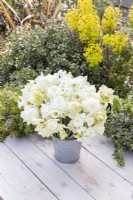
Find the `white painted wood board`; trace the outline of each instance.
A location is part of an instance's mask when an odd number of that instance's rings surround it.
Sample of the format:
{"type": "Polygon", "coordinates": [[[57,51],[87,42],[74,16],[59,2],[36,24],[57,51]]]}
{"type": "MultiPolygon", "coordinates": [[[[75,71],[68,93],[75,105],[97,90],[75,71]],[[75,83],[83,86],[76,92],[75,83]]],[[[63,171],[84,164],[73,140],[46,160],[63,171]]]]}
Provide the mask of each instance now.
{"type": "MultiPolygon", "coordinates": [[[[15,139],[7,139],[6,144],[19,158],[43,183],[54,193],[56,197],[61,200],[91,200],[95,199],[93,198],[82,188],[61,169],[50,159],[37,147],[26,138],[19,139],[13,138],[15,139]]],[[[38,200],[40,200],[39,197],[38,200]]]]}
{"type": "Polygon", "coordinates": [[[0,143],[0,196],[5,200],[53,200],[57,200],[53,194],[40,182],[22,162],[2,143],[0,143]]]}
{"type": "Polygon", "coordinates": [[[114,145],[111,139],[101,135],[96,135],[95,137],[91,137],[89,141],[88,139],[88,142],[83,144],[84,147],[95,156],[103,162],[108,166],[111,168],[121,176],[133,185],[133,152],[127,151],[124,155],[124,157],[126,165],[123,167],[118,166],[117,162],[112,155],[113,155],[114,151],[114,145]]]}
{"type": "Polygon", "coordinates": [[[59,163],[54,157],[54,154],[52,142],[47,140],[42,139],[40,136],[36,135],[32,135],[28,138],[48,156],[61,168],[87,191],[95,198],[98,200],[116,200],[114,199],[121,200],[131,200],[133,196],[133,186],[127,182],[120,176],[90,153],[84,149],[82,149],[80,161],[71,165],[59,163]]]}

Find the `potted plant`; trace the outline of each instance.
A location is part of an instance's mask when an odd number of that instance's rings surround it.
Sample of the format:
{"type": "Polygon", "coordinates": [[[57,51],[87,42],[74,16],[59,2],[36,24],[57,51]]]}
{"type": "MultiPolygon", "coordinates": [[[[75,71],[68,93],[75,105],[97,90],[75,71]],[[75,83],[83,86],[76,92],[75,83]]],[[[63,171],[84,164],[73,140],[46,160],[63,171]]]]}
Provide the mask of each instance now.
{"type": "Polygon", "coordinates": [[[97,92],[94,85],[90,85],[86,77],[80,76],[74,78],[71,74],[64,71],[60,71],[52,75],[45,76],[42,74],[35,79],[30,81],[22,90],[22,95],[18,104],[19,108],[22,108],[21,115],[20,115],[23,120],[28,125],[34,125],[38,134],[44,137],[53,137],[54,146],[55,150],[55,157],[58,161],[66,163],[71,163],[77,161],[79,158],[81,146],[81,142],[89,138],[90,134],[96,133],[103,134],[104,132],[104,124],[107,118],[106,111],[108,104],[112,102],[114,97],[113,94],[114,91],[104,85],[100,87],[97,92]]]}

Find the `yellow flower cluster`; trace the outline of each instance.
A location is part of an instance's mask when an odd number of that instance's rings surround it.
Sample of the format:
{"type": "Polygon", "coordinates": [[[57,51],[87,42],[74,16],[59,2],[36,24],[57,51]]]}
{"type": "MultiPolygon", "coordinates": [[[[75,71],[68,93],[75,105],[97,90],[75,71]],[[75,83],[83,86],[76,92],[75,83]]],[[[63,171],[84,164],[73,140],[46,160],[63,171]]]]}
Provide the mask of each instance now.
{"type": "Polygon", "coordinates": [[[95,5],[94,7],[93,0],[78,0],[77,3],[77,7],[79,10],[80,11],[79,15],[81,16],[91,14],[95,14],[96,12],[95,5]]]}
{"type": "Polygon", "coordinates": [[[109,46],[112,47],[112,51],[116,54],[117,54],[121,53],[123,49],[126,45],[128,40],[128,36],[127,35],[120,32],[116,32],[116,33],[111,35],[107,34],[103,36],[103,43],[105,46],[109,46]]]}
{"type": "Polygon", "coordinates": [[[132,24],[133,24],[133,6],[131,6],[130,10],[129,8],[129,13],[128,17],[129,17],[132,24]]]}
{"type": "Polygon", "coordinates": [[[103,57],[102,56],[102,50],[99,44],[93,44],[89,45],[86,49],[85,47],[85,51],[84,55],[86,59],[87,62],[89,62],[91,67],[95,66],[96,65],[101,62],[103,57]]]}
{"type": "Polygon", "coordinates": [[[72,8],[74,9],[70,9],[72,10],[66,14],[65,17],[69,25],[72,29],[73,30],[78,30],[78,26],[79,14],[79,10],[75,8],[72,8]]]}
{"type": "Polygon", "coordinates": [[[119,21],[122,15],[122,13],[119,8],[115,8],[111,6],[109,6],[105,11],[102,22],[102,26],[105,31],[107,32],[114,31],[117,27],[119,21]]]}
{"type": "Polygon", "coordinates": [[[96,41],[100,39],[100,20],[98,16],[96,15],[88,14],[90,15],[86,15],[82,16],[78,22],[78,28],[80,37],[82,41],[87,41],[91,42],[91,43],[96,41]]]}

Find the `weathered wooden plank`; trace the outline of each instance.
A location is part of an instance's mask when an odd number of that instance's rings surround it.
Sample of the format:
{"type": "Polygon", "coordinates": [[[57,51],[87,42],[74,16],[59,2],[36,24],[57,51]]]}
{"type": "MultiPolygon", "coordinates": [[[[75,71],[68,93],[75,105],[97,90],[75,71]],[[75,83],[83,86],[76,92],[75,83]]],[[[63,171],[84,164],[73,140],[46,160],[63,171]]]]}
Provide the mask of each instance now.
{"type": "MultiPolygon", "coordinates": [[[[40,136],[36,135],[32,135],[28,137],[31,141],[47,155],[60,167],[70,176],[94,197],[98,200],[116,200],[114,199],[121,200],[130,200],[132,199],[133,191],[133,186],[132,186],[111,169],[104,164],[91,154],[87,151],[83,149],[82,148],[80,161],[74,164],[68,165],[60,163],[59,162],[55,160],[52,142],[47,140],[42,139],[40,136]]],[[[97,148],[96,145],[95,148],[97,148]]]]}
{"type": "Polygon", "coordinates": [[[94,155],[111,168],[115,171],[121,176],[128,181],[133,185],[133,152],[126,152],[124,155],[125,160],[126,164],[126,166],[124,167],[119,167],[116,161],[112,155],[114,151],[113,143],[110,138],[104,137],[106,136],[97,135],[94,137],[90,138],[86,144],[84,142],[83,146],[90,152],[94,155]]]}
{"type": "Polygon", "coordinates": [[[45,200],[57,200],[57,198],[40,182],[15,155],[5,146],[5,144],[0,143],[0,196],[5,200],[45,200]]]}
{"type": "Polygon", "coordinates": [[[50,159],[38,148],[26,138],[21,139],[17,139],[13,138],[15,139],[9,139],[6,141],[6,145],[24,162],[27,167],[31,169],[31,170],[44,184],[48,186],[53,193],[61,200],[90,200],[94,199],[82,188],[73,180],[63,171],[50,159]]]}

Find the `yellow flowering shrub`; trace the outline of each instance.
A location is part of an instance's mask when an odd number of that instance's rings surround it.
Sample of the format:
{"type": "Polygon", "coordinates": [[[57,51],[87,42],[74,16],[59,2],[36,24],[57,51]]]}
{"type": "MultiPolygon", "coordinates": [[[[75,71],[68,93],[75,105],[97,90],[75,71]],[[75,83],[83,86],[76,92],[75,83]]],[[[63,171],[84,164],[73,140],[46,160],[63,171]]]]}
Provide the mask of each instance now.
{"type": "Polygon", "coordinates": [[[103,36],[103,44],[106,46],[110,46],[111,45],[111,41],[110,36],[112,35],[109,34],[107,34],[103,36]]]}
{"type": "Polygon", "coordinates": [[[132,24],[133,24],[133,6],[131,6],[130,10],[129,8],[129,13],[128,17],[129,17],[132,24]]]}
{"type": "MultiPolygon", "coordinates": [[[[96,8],[94,5],[93,0],[78,0],[77,4],[77,8],[73,9],[72,9],[67,13],[65,17],[68,23],[72,29],[77,31],[79,32],[79,36],[82,42],[88,44],[88,46],[85,50],[84,57],[85,55],[86,60],[90,65],[91,66],[96,66],[102,61],[103,57],[103,48],[110,47],[110,48],[114,54],[118,54],[122,52],[123,49],[126,45],[128,40],[128,36],[122,32],[119,32],[117,29],[122,16],[122,13],[120,9],[113,6],[109,6],[105,9],[104,13],[101,17],[96,8]]],[[[133,18],[133,7],[131,7],[129,16],[132,21],[133,18]]],[[[103,2],[106,0],[100,0],[99,1],[103,2]]]]}
{"type": "Polygon", "coordinates": [[[110,34],[112,35],[107,34],[103,36],[103,43],[105,46],[109,46],[112,47],[112,51],[116,54],[117,54],[121,53],[123,49],[126,45],[128,40],[128,38],[127,34],[122,33],[118,31],[119,32],[114,33],[116,34],[110,34]]]}
{"type": "Polygon", "coordinates": [[[90,65],[91,66],[98,65],[98,63],[102,61],[102,50],[99,45],[100,44],[94,44],[96,43],[100,40],[101,28],[100,23],[100,19],[98,15],[92,0],[78,0],[76,9],[71,9],[65,16],[66,19],[68,23],[73,30],[78,30],[79,32],[80,39],[84,42],[86,42],[92,45],[87,48],[86,47],[85,53],[84,55],[88,63],[89,61],[90,65]],[[99,57],[95,58],[96,54],[99,57]],[[92,50],[95,50],[95,52],[92,52],[92,50]]]}
{"type": "Polygon", "coordinates": [[[107,32],[114,31],[117,27],[119,21],[122,15],[122,13],[120,9],[118,8],[114,8],[113,6],[109,6],[105,11],[102,22],[102,28],[107,32]]]}
{"type": "Polygon", "coordinates": [[[89,45],[86,49],[85,47],[85,51],[84,55],[86,59],[87,62],[89,62],[91,67],[95,66],[96,64],[101,62],[103,57],[102,56],[102,49],[99,44],[93,44],[89,45]]]}

